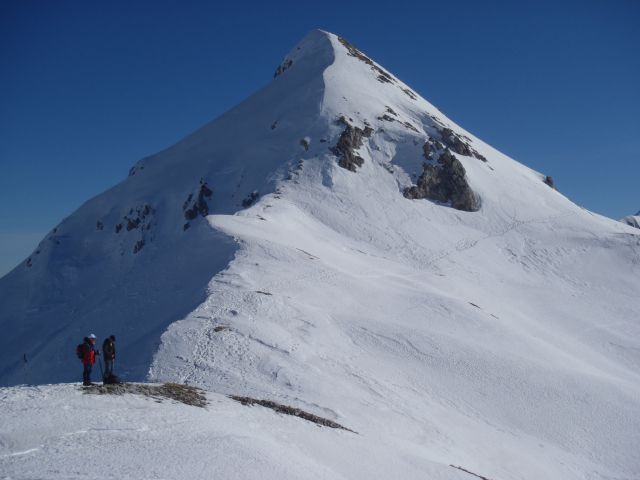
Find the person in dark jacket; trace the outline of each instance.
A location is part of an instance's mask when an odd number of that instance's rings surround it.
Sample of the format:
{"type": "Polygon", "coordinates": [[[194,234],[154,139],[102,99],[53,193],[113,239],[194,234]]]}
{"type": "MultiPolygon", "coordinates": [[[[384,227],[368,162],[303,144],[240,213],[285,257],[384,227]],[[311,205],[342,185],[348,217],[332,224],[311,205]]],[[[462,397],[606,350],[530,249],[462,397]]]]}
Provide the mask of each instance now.
{"type": "Polygon", "coordinates": [[[112,376],[113,372],[113,367],[116,355],[115,342],[115,337],[116,336],[112,335],[105,339],[102,346],[104,363],[105,365],[104,378],[108,379],[112,376]]]}
{"type": "Polygon", "coordinates": [[[83,385],[86,386],[92,385],[91,380],[91,376],[92,368],[95,363],[96,357],[99,353],[95,348],[96,336],[93,334],[91,334],[87,337],[85,337],[85,341],[83,345],[83,354],[82,358],[83,368],[83,385]]]}

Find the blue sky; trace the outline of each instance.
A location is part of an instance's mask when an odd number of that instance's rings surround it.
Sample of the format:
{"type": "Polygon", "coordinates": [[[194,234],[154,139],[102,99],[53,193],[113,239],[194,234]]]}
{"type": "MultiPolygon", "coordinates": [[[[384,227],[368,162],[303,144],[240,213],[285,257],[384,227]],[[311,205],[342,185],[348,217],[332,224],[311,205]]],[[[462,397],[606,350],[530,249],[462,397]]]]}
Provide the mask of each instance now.
{"type": "Polygon", "coordinates": [[[281,59],[310,29],[321,28],[344,36],[408,84],[460,125],[515,159],[554,178],[559,190],[586,208],[617,219],[640,210],[640,87],[640,2],[634,0],[519,2],[515,1],[361,2],[193,2],[183,1],[93,2],[6,0],[0,6],[0,276],[30,254],[40,238],[85,201],[123,179],[135,161],[168,146],[220,114],[268,83],[281,59]]]}

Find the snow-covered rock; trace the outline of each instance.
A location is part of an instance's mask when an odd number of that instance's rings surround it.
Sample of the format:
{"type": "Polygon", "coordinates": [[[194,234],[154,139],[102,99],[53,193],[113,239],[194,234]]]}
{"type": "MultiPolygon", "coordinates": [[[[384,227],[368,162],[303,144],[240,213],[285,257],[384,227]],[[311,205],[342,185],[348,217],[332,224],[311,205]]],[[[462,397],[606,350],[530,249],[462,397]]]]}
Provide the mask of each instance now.
{"type": "MultiPolygon", "coordinates": [[[[323,31],[313,31],[285,58],[271,84],[171,148],[138,162],[125,181],[86,203],[48,235],[28,260],[0,281],[0,327],[9,334],[0,337],[0,384],[72,381],[80,376],[72,348],[88,332],[118,336],[120,374],[127,378],[189,382],[216,392],[271,399],[302,408],[352,427],[368,445],[360,449],[341,436],[330,439],[355,468],[344,471],[332,453],[324,465],[325,478],[423,478],[433,472],[429,464],[456,464],[493,479],[574,479],[635,478],[640,468],[640,349],[640,232],[580,208],[547,184],[546,177],[512,160],[458,126],[401,81],[343,39],[323,31]],[[382,445],[389,454],[370,461],[379,454],[370,445],[382,445]]],[[[269,454],[248,440],[242,451],[259,460],[269,454]]],[[[252,418],[233,417],[228,428],[238,434],[252,418]]],[[[463,478],[464,473],[450,469],[431,478],[463,478]]],[[[266,470],[259,478],[279,478],[280,470],[266,470]]],[[[224,445],[210,448],[213,455],[223,455],[224,445]]]]}
{"type": "Polygon", "coordinates": [[[623,218],[620,221],[626,224],[636,228],[640,228],[640,211],[638,211],[635,215],[631,215],[623,218]]]}

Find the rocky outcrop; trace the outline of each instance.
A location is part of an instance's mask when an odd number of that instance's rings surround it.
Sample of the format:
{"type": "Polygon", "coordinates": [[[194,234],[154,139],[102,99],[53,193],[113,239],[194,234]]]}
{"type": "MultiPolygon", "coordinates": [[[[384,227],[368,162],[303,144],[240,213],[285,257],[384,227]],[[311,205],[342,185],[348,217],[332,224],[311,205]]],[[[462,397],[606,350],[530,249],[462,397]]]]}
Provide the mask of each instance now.
{"type": "Polygon", "coordinates": [[[366,55],[341,36],[338,39],[342,45],[347,49],[348,55],[356,58],[368,65],[374,73],[378,81],[382,83],[395,85],[398,88],[410,98],[413,100],[417,100],[417,95],[411,90],[401,85],[398,80],[374,62],[366,55]]]}
{"type": "Polygon", "coordinates": [[[401,87],[401,89],[407,96],[413,100],[417,100],[417,94],[414,93],[414,92],[407,88],[401,87]]]}
{"type": "MultiPolygon", "coordinates": [[[[135,243],[133,249],[134,254],[138,253],[145,245],[147,240],[152,240],[154,236],[148,232],[152,227],[155,209],[148,204],[144,204],[130,209],[128,213],[122,217],[122,222],[115,224],[115,233],[119,234],[125,230],[126,232],[137,231],[138,238],[135,243]]],[[[100,226],[102,222],[98,222],[97,230],[102,230],[100,226]]]]}
{"type": "Polygon", "coordinates": [[[553,178],[550,176],[545,176],[544,180],[543,181],[545,184],[554,189],[555,189],[555,184],[553,178]]]}
{"type": "Polygon", "coordinates": [[[636,228],[640,228],[640,211],[638,211],[635,215],[631,215],[626,217],[619,221],[621,221],[621,222],[636,228]]]}
{"type": "Polygon", "coordinates": [[[295,416],[322,426],[349,431],[349,432],[358,433],[333,421],[307,412],[295,407],[284,405],[268,400],[257,399],[249,397],[231,395],[230,398],[246,406],[252,406],[256,405],[272,409],[278,413],[295,416]]]}
{"type": "Polygon", "coordinates": [[[183,205],[184,216],[187,221],[190,221],[194,219],[200,214],[203,218],[209,214],[209,208],[207,200],[211,198],[213,192],[208,186],[206,182],[201,179],[200,182],[200,188],[194,200],[194,194],[190,193],[183,205]]]}
{"type": "Polygon", "coordinates": [[[391,83],[396,82],[391,75],[383,69],[374,63],[369,57],[364,54],[345,39],[339,36],[338,39],[343,46],[347,49],[349,55],[353,57],[357,58],[365,63],[370,66],[373,71],[377,74],[377,79],[382,83],[391,83]]]}
{"type": "Polygon", "coordinates": [[[92,385],[87,387],[81,387],[82,394],[111,395],[136,394],[153,398],[156,402],[160,399],[166,399],[179,402],[188,405],[200,407],[206,407],[208,404],[206,393],[202,390],[196,387],[189,385],[173,383],[155,384],[131,383],[119,383],[115,384],[92,385]]]}
{"type": "MultiPolygon", "coordinates": [[[[128,214],[123,217],[127,232],[136,229],[145,230],[149,230],[151,226],[150,218],[155,211],[150,205],[146,204],[133,208],[131,208],[128,214]]],[[[118,224],[116,226],[116,230],[119,234],[123,224],[118,224]]]]}
{"type": "Polygon", "coordinates": [[[144,170],[144,165],[134,165],[129,171],[129,172],[128,176],[131,177],[135,175],[140,171],[144,170]]]}
{"type": "Polygon", "coordinates": [[[372,128],[367,126],[363,129],[353,126],[343,116],[337,121],[345,126],[345,129],[341,135],[336,145],[331,150],[338,158],[338,166],[354,172],[364,163],[364,159],[356,154],[355,151],[362,146],[364,138],[370,137],[373,132],[372,128]]]}
{"type": "Polygon", "coordinates": [[[141,239],[137,241],[134,246],[133,253],[136,254],[140,251],[141,251],[145,244],[145,240],[143,239],[141,239]]]}
{"type": "Polygon", "coordinates": [[[457,134],[450,128],[444,128],[439,131],[442,143],[448,147],[452,151],[460,155],[474,157],[486,162],[486,158],[471,147],[469,143],[464,141],[461,136],[457,134]]]}
{"type": "Polygon", "coordinates": [[[463,166],[447,147],[442,148],[440,142],[430,139],[423,147],[424,156],[428,162],[423,165],[423,171],[417,181],[417,185],[405,189],[404,196],[411,199],[427,199],[449,204],[455,209],[472,212],[480,209],[480,199],[472,190],[466,180],[466,172],[463,166]],[[434,158],[438,159],[434,164],[434,158]]]}
{"type": "Polygon", "coordinates": [[[286,59],[282,64],[278,66],[274,74],[274,78],[278,77],[279,76],[292,66],[293,62],[294,61],[290,59],[286,59]]]}
{"type": "Polygon", "coordinates": [[[243,208],[247,208],[254,204],[259,197],[259,195],[258,191],[252,191],[242,202],[242,204],[243,208]]]}

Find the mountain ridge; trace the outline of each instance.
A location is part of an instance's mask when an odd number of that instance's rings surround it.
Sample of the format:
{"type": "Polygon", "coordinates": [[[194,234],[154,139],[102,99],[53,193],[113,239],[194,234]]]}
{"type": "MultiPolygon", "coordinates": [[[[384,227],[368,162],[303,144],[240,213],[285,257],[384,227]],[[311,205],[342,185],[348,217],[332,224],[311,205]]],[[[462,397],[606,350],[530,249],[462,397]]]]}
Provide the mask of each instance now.
{"type": "Polygon", "coordinates": [[[1,326],[19,334],[2,344],[1,384],[72,380],[78,367],[63,348],[95,329],[102,335],[117,333],[125,377],[195,384],[217,392],[263,398],[299,407],[350,427],[394,452],[399,464],[388,466],[390,475],[413,462],[455,460],[491,478],[601,478],[632,475],[640,460],[628,447],[640,441],[638,347],[640,236],[626,226],[584,210],[545,183],[545,176],[507,157],[461,128],[378,64],[337,35],[314,30],[284,58],[271,84],[175,145],[136,164],[125,182],[89,201],[46,238],[40,256],[0,280],[1,326]],[[37,330],[49,343],[32,336],[37,330]]]}

